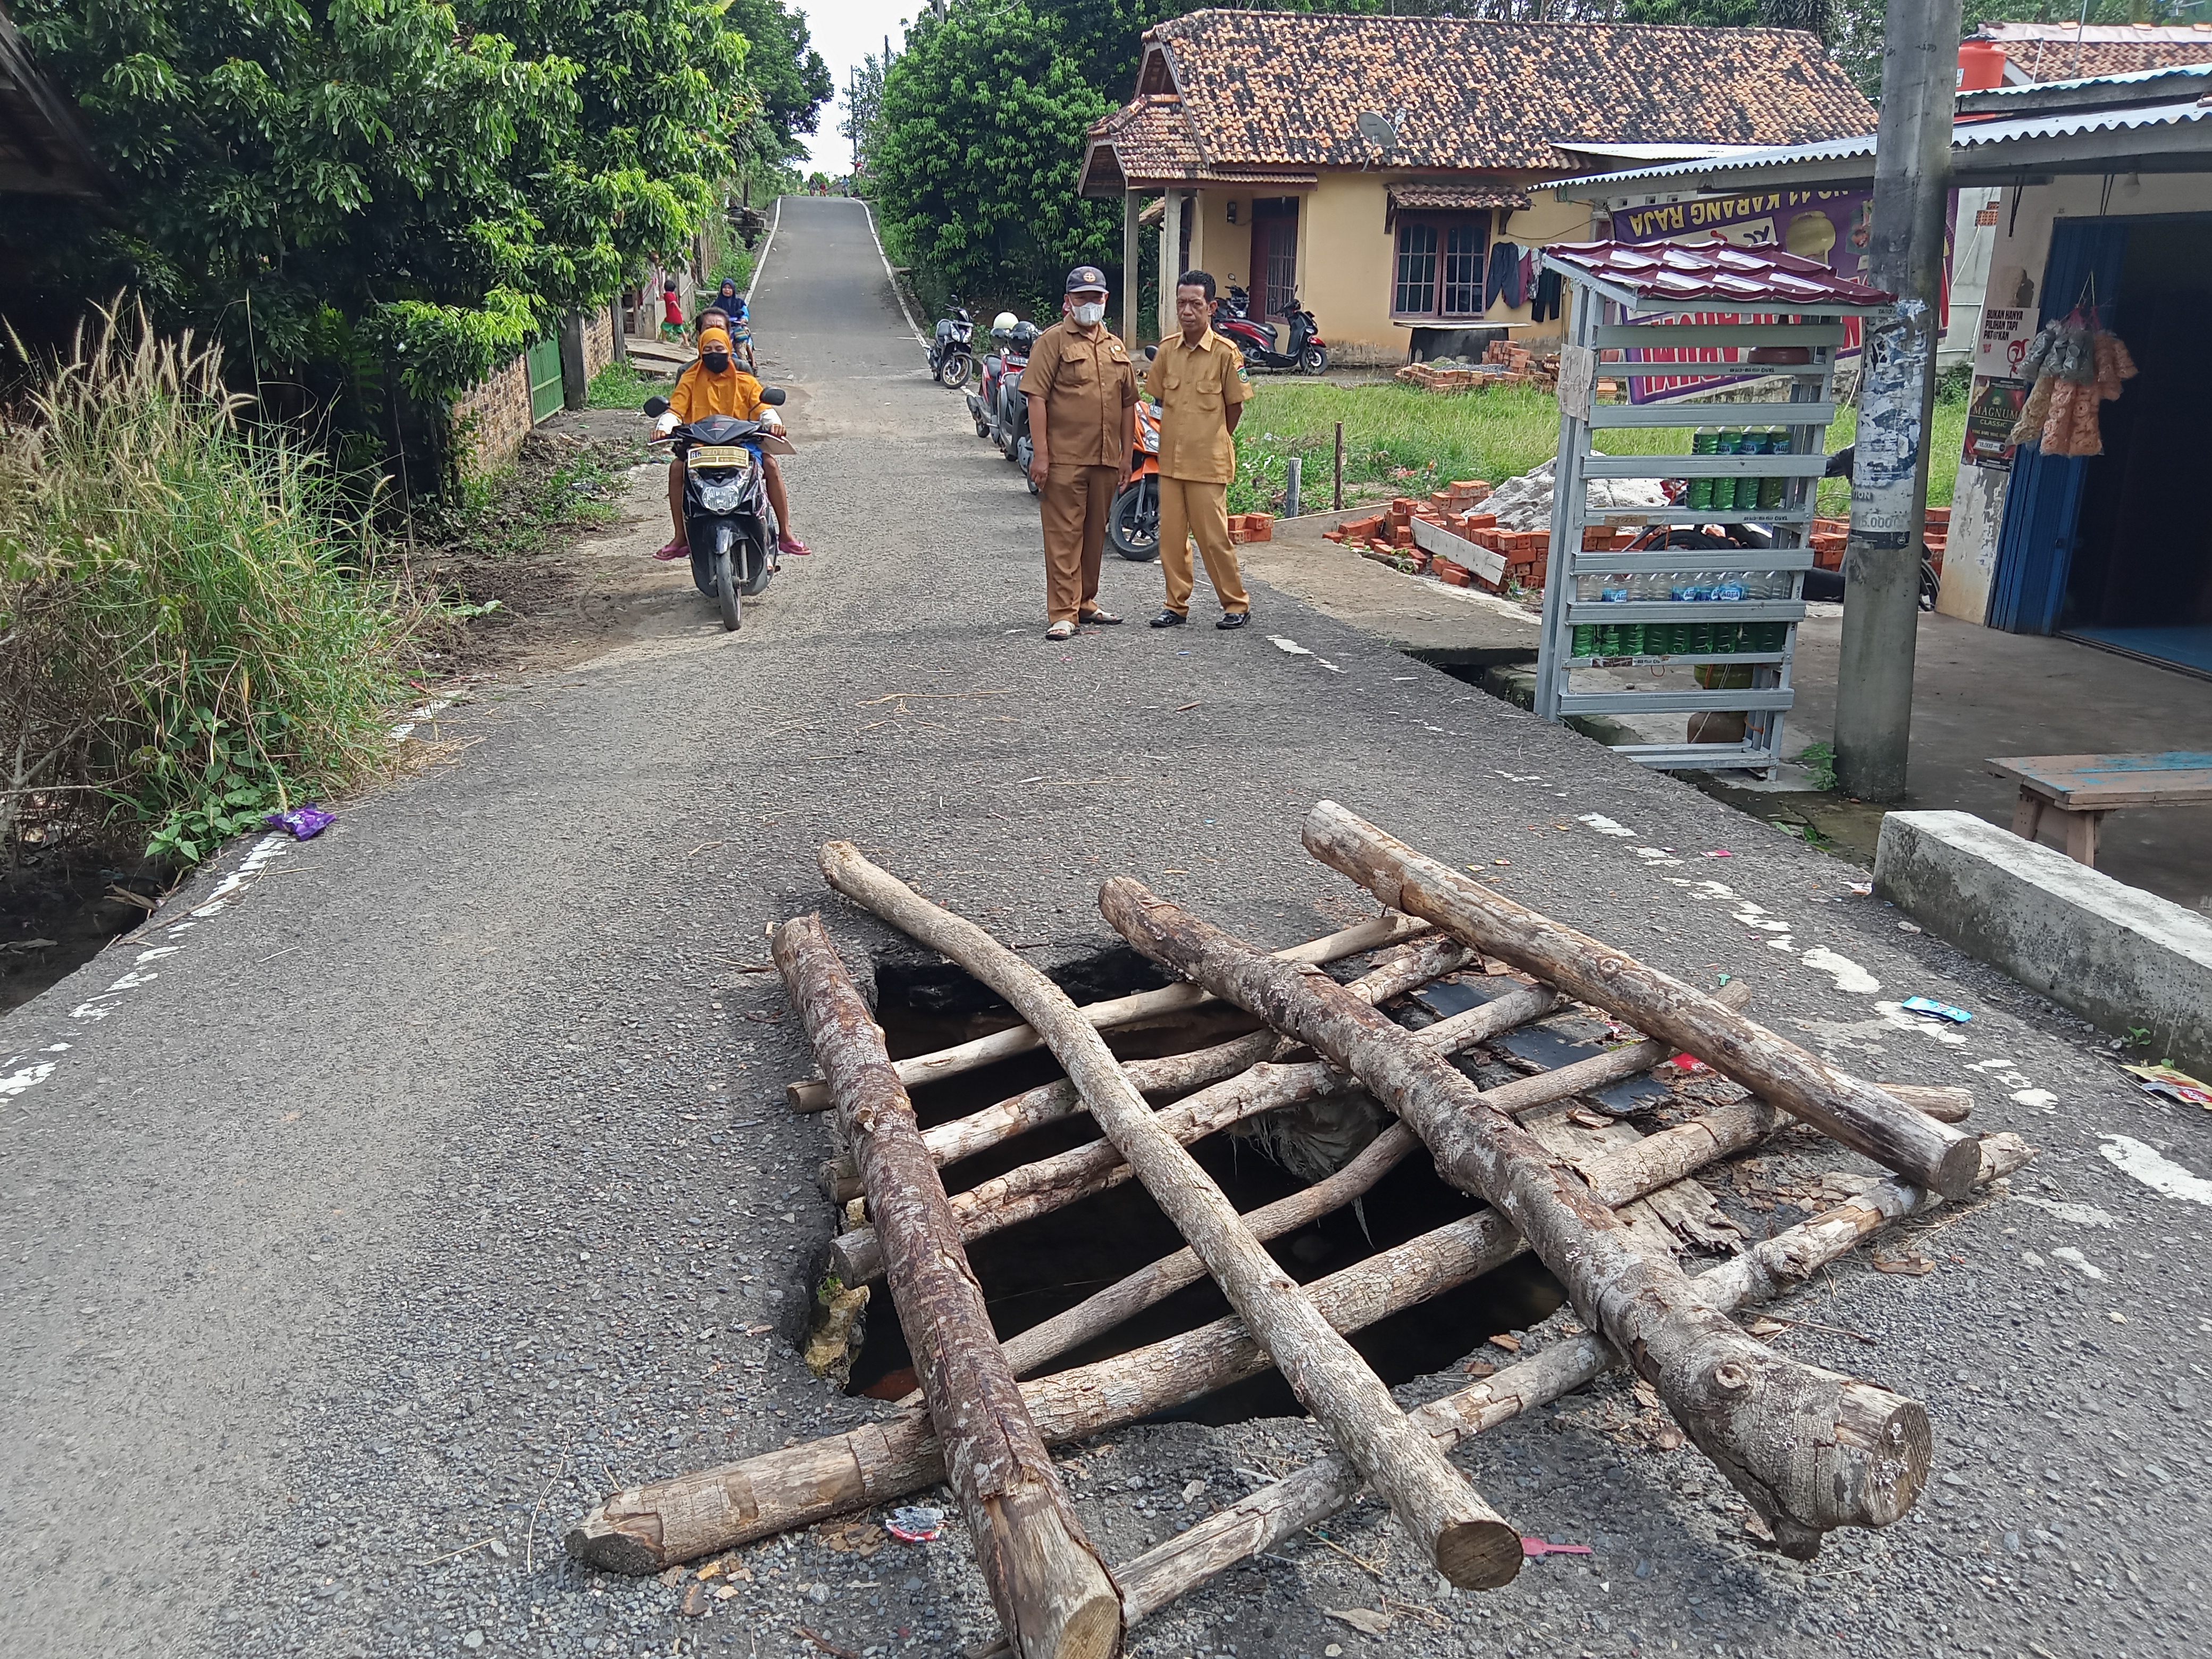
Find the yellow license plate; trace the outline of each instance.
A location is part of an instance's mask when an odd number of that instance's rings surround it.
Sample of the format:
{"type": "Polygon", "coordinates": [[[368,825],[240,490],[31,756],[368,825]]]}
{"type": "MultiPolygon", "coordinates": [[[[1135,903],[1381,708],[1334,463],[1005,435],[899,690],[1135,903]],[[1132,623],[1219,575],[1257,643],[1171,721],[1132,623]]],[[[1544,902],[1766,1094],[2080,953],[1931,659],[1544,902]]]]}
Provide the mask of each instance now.
{"type": "Polygon", "coordinates": [[[726,467],[744,467],[750,465],[750,451],[740,446],[699,446],[690,452],[689,465],[700,468],[726,467]]]}

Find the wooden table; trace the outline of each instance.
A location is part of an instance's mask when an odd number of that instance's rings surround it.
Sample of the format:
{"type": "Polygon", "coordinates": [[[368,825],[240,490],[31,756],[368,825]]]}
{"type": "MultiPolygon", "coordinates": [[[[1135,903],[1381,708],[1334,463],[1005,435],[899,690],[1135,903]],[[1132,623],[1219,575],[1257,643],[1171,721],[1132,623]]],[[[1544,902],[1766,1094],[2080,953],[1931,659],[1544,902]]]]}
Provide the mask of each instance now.
{"type": "Polygon", "coordinates": [[[2123,807],[2212,801],[2212,752],[2171,751],[2166,753],[2001,757],[1988,763],[2019,781],[2019,796],[2012,827],[2015,834],[2033,841],[2045,811],[2052,809],[2066,816],[2066,852],[2075,860],[2094,868],[2100,824],[2108,812],[2123,807]]]}

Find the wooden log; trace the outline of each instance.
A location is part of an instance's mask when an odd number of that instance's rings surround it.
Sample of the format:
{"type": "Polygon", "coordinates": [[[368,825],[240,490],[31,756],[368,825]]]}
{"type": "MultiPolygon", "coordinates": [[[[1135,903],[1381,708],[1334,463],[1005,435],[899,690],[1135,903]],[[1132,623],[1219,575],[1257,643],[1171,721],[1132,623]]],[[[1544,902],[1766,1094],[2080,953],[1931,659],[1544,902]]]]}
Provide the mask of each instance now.
{"type": "MultiPolygon", "coordinates": [[[[1045,1045],[1031,1027],[1024,1024],[944,1049],[895,1062],[901,1082],[910,1089],[1037,1050],[1045,1045]]],[[[1285,959],[1322,964],[1377,950],[1430,931],[1427,921],[1387,914],[1283,951],[1285,959]]],[[[1118,1029],[1194,1007],[1211,1000],[1204,991],[1187,984],[1177,984],[1085,1006],[1080,1012],[1098,1030],[1118,1029]]],[[[809,1079],[787,1085],[787,1101],[793,1111],[814,1112],[826,1109],[831,1103],[822,1079],[809,1079]]]]}
{"type": "MultiPolygon", "coordinates": [[[[963,1239],[970,1241],[1061,1208],[1130,1180],[1133,1171],[1111,1139],[1101,1139],[1012,1170],[951,1196],[963,1239]]],[[[1291,1066],[1266,1063],[1177,1101],[1154,1115],[1163,1132],[1183,1146],[1267,1111],[1328,1094],[1358,1092],[1358,1084],[1317,1060],[1291,1066]]],[[[1556,1005],[1556,997],[1546,988],[1523,987],[1423,1031],[1433,1042],[1466,1046],[1540,1017],[1556,1005]]],[[[848,1285],[871,1282],[883,1272],[882,1253],[872,1227],[863,1224],[831,1240],[830,1268],[848,1285]]]]}
{"type": "MultiPolygon", "coordinates": [[[[1201,1259],[1253,1335],[1262,1342],[1295,1395],[1320,1420],[1443,1575],[1463,1589],[1492,1588],[1511,1581],[1521,1567],[1520,1535],[1478,1496],[1464,1475],[1408,1422],[1383,1383],[1244,1225],[1232,1205],[1183,1146],[1160,1124],[1099,1034],[1055,983],[981,929],[932,903],[871,863],[849,842],[825,844],[820,860],[830,884],[970,972],[1007,1000],[1046,1040],[1103,1133],[1201,1259]]],[[[1341,996],[1377,1019],[1388,1018],[1331,981],[1341,996]]],[[[1285,970],[1321,973],[1317,966],[1282,964],[1285,970]]]]}
{"type": "MultiPolygon", "coordinates": [[[[917,1407],[832,1437],[701,1472],[647,1483],[614,1494],[568,1530],[568,1552],[597,1568],[643,1574],[912,1492],[945,1478],[927,1413],[917,1407]]],[[[1269,1356],[1234,1316],[1114,1357],[1023,1383],[1023,1397],[1047,1445],[1063,1443],[1167,1411],[1269,1369],[1269,1356]]],[[[1355,1331],[1441,1294],[1512,1259],[1527,1247],[1496,1211],[1483,1211],[1355,1263],[1304,1287],[1316,1310],[1340,1331],[1355,1331]]],[[[1583,1175],[1603,1200],[1625,1204],[1680,1178],[1686,1168],[1744,1149],[1789,1121],[1786,1115],[1749,1100],[1644,1140],[1588,1168],[1583,1175]]]]}
{"type": "MultiPolygon", "coordinates": [[[[1274,962],[1123,877],[1101,889],[1101,911],[1139,950],[1297,1036],[1353,1074],[1422,1138],[1445,1179],[1495,1205],[1524,1234],[1587,1318],[1633,1358],[1686,1433],[1752,1501],[1786,1553],[1808,1559],[1834,1527],[1889,1525],[1909,1509],[1926,1476],[1933,1437],[1923,1405],[1857,1379],[1807,1365],[1759,1344],[1696,1298],[1679,1269],[1639,1251],[1622,1222],[1510,1117],[1494,1110],[1468,1078],[1382,1014],[1302,967],[1274,962]]],[[[1716,1018],[1741,1018],[1713,1004],[1716,1018]]]]}
{"type": "Polygon", "coordinates": [[[1003,1355],[903,1086],[898,1082],[869,1009],[839,960],[817,915],[787,921],[774,938],[773,957],[805,1025],[885,1240],[890,1290],[912,1352],[951,1484],[975,1540],[979,1566],[1012,1650],[1023,1659],[1111,1659],[1121,1649],[1120,1599],[1099,1554],[1084,1532],[1003,1355]]]}
{"type": "Polygon", "coordinates": [[[1973,1138],[1905,1107],[1873,1085],[1843,1072],[1743,1017],[1717,1006],[1709,996],[1610,947],[1527,908],[1406,845],[1334,802],[1323,800],[1311,809],[1304,832],[1308,851],[1373,892],[1384,904],[1432,921],[1464,940],[1630,1022],[1650,1036],[1672,1042],[1754,1092],[1804,1118],[1847,1146],[1914,1182],[1956,1198],[1970,1188],[1978,1164],[1973,1138]]]}
{"type": "MultiPolygon", "coordinates": [[[[1357,1471],[1333,1453],[1218,1511],[1116,1568],[1127,1623],[1133,1626],[1243,1561],[1271,1550],[1352,1504],[1361,1492],[1357,1471]]],[[[1752,1246],[1744,1255],[1690,1281],[1701,1298],[1723,1312],[1755,1305],[1797,1287],[1884,1224],[1940,1206],[1942,1195],[1892,1177],[1849,1202],[1752,1246]]],[[[1418,1408],[1411,1416],[1448,1448],[1581,1389],[1621,1362],[1618,1352],[1601,1334],[1585,1334],[1554,1344],[1467,1388],[1418,1408]]],[[[1980,1142],[1980,1185],[2021,1169],[2033,1154],[2017,1137],[2002,1133],[1980,1142]]]]}
{"type": "MultiPolygon", "coordinates": [[[[1194,1252],[1187,1248],[1139,1270],[1074,1306],[1006,1340],[1005,1351],[1016,1376],[1024,1376],[1202,1278],[1205,1269],[1194,1252]]],[[[1244,1215],[1246,1224],[1262,1241],[1282,1236],[1355,1200],[1419,1143],[1401,1123],[1389,1127],[1344,1169],[1304,1189],[1244,1215]]],[[[1486,1095],[1494,1109],[1519,1114],[1621,1080],[1672,1058],[1668,1044],[1633,1044],[1504,1085],[1486,1095]]],[[[1750,986],[1740,979],[1722,988],[1721,996],[1735,1007],[1748,1000],[1750,986]]],[[[1417,1032],[1417,1039],[1434,1037],[1449,1021],[1417,1032]]]]}
{"type": "MultiPolygon", "coordinates": [[[[969,1115],[924,1130],[924,1143],[940,1168],[998,1146],[1032,1128],[1073,1115],[1083,1109],[1074,1085],[1063,1079],[1025,1091],[969,1115]]],[[[1123,1063],[1132,1080],[1145,1094],[1183,1093],[1243,1073],[1286,1047],[1280,1036],[1264,1028],[1224,1043],[1176,1054],[1123,1063]]],[[[1476,954],[1449,938],[1432,935],[1416,939],[1399,947],[1395,957],[1352,982],[1353,988],[1379,1004],[1477,960],[1476,954]]],[[[860,1194],[850,1154],[826,1161],[819,1181],[826,1195],[842,1205],[860,1194]]]]}

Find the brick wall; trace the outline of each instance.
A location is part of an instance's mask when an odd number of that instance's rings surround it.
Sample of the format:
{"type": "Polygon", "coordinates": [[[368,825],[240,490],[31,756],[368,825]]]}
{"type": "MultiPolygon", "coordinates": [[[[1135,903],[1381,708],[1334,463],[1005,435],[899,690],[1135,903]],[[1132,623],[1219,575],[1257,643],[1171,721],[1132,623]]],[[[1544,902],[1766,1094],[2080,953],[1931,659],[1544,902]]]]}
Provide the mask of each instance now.
{"type": "Polygon", "coordinates": [[[463,450],[459,469],[465,475],[477,475],[494,471],[513,460],[532,428],[526,359],[519,356],[454,402],[450,413],[463,450]]]}
{"type": "Polygon", "coordinates": [[[582,333],[586,380],[595,377],[614,357],[614,324],[611,307],[604,305],[585,314],[582,333]]]}

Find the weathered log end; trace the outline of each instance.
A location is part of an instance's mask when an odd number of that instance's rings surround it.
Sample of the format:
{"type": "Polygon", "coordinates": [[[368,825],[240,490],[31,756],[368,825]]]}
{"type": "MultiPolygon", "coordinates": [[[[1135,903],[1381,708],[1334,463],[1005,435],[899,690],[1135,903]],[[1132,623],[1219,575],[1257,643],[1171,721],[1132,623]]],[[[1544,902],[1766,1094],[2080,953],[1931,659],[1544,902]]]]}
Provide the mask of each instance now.
{"type": "Polygon", "coordinates": [[[1784,1553],[1802,1560],[1814,1556],[1826,1533],[1841,1527],[1881,1528],[1896,1522],[1911,1509],[1927,1478],[1932,1460],[1932,1433],[1924,1406],[1873,1384],[1777,1354],[1729,1327],[1729,1334],[1697,1346],[1662,1387],[1686,1431],[1753,1504],[1784,1553]]]}
{"type": "Polygon", "coordinates": [[[1979,1139],[1962,1134],[1945,1146],[1933,1181],[1928,1183],[1946,1198],[1955,1201],[1971,1195],[1978,1177],[1982,1159],[1979,1139]]]}
{"type": "Polygon", "coordinates": [[[1502,1587],[1515,1579],[1525,1558],[1517,1529],[1500,1518],[1460,1521],[1445,1527],[1436,1540],[1434,1555],[1437,1569],[1458,1589],[1486,1589],[1502,1587]]]}
{"type": "Polygon", "coordinates": [[[800,1113],[818,1113],[828,1109],[832,1103],[826,1082],[817,1078],[792,1082],[787,1085],[787,1103],[791,1110],[800,1113]]]}
{"type": "Polygon", "coordinates": [[[1120,1594],[1093,1547],[1074,1526],[1061,1498],[1042,1481],[1031,1481],[986,1502],[994,1535],[987,1547],[1003,1556],[1011,1578],[1050,1589],[1016,1608],[1021,1627],[1012,1645],[1027,1659],[1111,1659],[1121,1650],[1124,1613],[1120,1594]]]}
{"type": "Polygon", "coordinates": [[[614,1495],[570,1526],[563,1539],[568,1554],[585,1565],[605,1571],[641,1576],[659,1571],[668,1564],[663,1554],[661,1517],[657,1509],[641,1505],[641,1492],[634,1488],[614,1495]]]}

